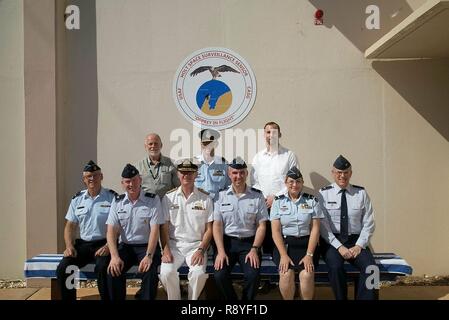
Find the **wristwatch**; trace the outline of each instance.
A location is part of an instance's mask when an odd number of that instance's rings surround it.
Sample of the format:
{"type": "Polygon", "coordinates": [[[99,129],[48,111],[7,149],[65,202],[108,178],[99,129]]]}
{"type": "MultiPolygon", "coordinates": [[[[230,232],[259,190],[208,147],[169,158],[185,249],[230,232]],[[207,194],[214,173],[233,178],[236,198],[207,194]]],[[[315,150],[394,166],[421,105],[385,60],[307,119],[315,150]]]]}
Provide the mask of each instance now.
{"type": "Polygon", "coordinates": [[[313,257],[313,253],[309,252],[307,252],[306,255],[312,257],[313,257]]]}
{"type": "Polygon", "coordinates": [[[200,247],[196,250],[203,252],[204,252],[204,248],[200,247]]]}
{"type": "Polygon", "coordinates": [[[251,249],[256,249],[257,253],[259,251],[260,247],[256,246],[252,246],[251,249]]]}
{"type": "Polygon", "coordinates": [[[151,258],[152,254],[153,253],[149,252],[145,255],[149,258],[151,258]]]}

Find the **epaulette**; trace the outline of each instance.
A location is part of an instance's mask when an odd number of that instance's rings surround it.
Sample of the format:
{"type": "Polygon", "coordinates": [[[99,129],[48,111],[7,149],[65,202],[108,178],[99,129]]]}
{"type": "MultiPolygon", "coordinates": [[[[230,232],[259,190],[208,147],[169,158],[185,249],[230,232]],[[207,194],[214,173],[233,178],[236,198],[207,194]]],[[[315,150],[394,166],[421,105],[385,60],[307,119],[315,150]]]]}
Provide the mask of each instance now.
{"type": "Polygon", "coordinates": [[[259,193],[262,193],[262,191],[260,191],[260,190],[253,187],[251,187],[251,190],[259,193]]]}
{"type": "Polygon", "coordinates": [[[178,188],[179,187],[176,187],[166,192],[166,194],[176,191],[178,188]]]}
{"type": "Polygon", "coordinates": [[[227,160],[223,157],[221,157],[221,160],[223,164],[228,164],[227,160]]]}
{"type": "Polygon", "coordinates": [[[278,195],[280,196],[275,196],[275,198],[273,199],[277,200],[285,198],[285,195],[278,195]]]}
{"type": "Polygon", "coordinates": [[[111,189],[109,189],[109,192],[113,194],[115,196],[119,195],[118,194],[118,193],[111,189]]]}
{"type": "Polygon", "coordinates": [[[359,189],[360,189],[364,190],[365,188],[361,186],[356,185],[352,185],[352,187],[359,189]]]}
{"type": "Polygon", "coordinates": [[[79,191],[71,198],[74,199],[79,196],[82,192],[83,191],[79,191]]]}
{"type": "Polygon", "coordinates": [[[323,191],[328,190],[333,188],[333,186],[331,185],[324,187],[319,190],[323,191]]]}
{"type": "Polygon", "coordinates": [[[156,194],[148,192],[146,192],[145,195],[147,197],[153,198],[157,195],[156,194]]]}
{"type": "Polygon", "coordinates": [[[199,191],[207,195],[209,195],[209,192],[206,191],[200,188],[198,188],[198,192],[199,191]]]}
{"type": "Polygon", "coordinates": [[[303,193],[303,196],[307,199],[311,199],[316,200],[316,197],[313,195],[307,193],[303,193]]]}
{"type": "Polygon", "coordinates": [[[122,200],[125,196],[125,194],[120,194],[122,195],[116,194],[115,197],[116,200],[118,201],[122,200]]]}

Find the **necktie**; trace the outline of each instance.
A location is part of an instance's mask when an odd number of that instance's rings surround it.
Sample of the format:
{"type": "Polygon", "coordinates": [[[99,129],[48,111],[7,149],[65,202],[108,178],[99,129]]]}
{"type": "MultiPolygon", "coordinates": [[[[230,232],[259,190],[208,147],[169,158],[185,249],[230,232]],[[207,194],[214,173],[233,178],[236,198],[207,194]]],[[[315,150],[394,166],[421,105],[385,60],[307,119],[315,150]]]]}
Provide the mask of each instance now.
{"type": "Polygon", "coordinates": [[[342,188],[341,193],[341,205],[340,226],[340,241],[344,244],[348,239],[348,212],[346,194],[346,190],[342,188]]]}

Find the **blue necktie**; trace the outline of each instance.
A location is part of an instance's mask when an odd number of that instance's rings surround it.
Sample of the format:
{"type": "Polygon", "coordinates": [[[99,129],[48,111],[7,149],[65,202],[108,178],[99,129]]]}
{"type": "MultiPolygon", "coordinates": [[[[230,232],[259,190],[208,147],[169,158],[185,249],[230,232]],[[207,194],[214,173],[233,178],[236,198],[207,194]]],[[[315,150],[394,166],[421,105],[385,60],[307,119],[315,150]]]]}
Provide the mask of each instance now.
{"type": "Polygon", "coordinates": [[[340,241],[343,245],[348,239],[348,212],[346,195],[346,191],[347,190],[343,189],[339,192],[341,192],[341,205],[340,226],[340,241]]]}

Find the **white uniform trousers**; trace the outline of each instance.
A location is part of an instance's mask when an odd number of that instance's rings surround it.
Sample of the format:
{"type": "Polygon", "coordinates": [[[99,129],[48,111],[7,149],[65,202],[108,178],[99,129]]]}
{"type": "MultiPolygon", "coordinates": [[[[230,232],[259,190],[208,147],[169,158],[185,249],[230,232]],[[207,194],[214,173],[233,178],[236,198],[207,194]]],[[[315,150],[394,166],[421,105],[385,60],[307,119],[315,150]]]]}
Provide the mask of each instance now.
{"type": "Polygon", "coordinates": [[[181,300],[181,295],[179,274],[178,270],[185,261],[189,268],[188,279],[188,300],[197,300],[201,293],[208,277],[206,273],[207,259],[207,254],[206,254],[202,265],[191,266],[191,258],[192,256],[198,248],[198,244],[184,244],[170,240],[169,246],[173,257],[173,263],[161,263],[160,272],[160,279],[167,293],[168,300],[181,300]]]}

